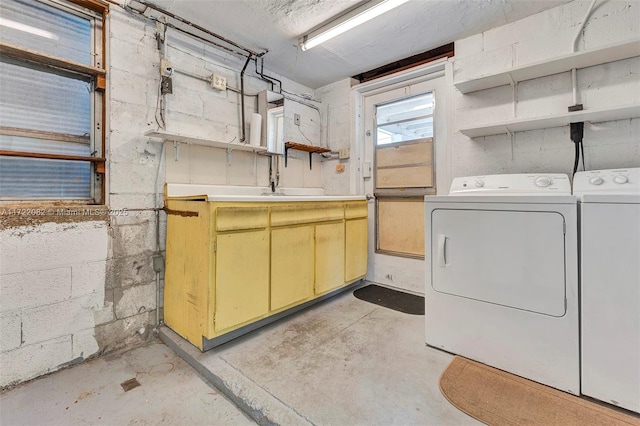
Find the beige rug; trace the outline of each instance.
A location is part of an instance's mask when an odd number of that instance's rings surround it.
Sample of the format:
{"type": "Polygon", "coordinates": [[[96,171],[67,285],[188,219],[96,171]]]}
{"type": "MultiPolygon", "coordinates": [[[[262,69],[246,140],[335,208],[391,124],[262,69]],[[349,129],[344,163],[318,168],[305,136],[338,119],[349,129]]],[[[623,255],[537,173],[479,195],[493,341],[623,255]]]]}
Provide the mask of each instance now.
{"type": "Polygon", "coordinates": [[[440,388],[444,396],[455,406],[462,411],[488,425],[560,425],[564,426],[605,425],[629,425],[640,426],[640,417],[584,398],[577,397],[462,357],[456,356],[440,377],[440,388]]]}

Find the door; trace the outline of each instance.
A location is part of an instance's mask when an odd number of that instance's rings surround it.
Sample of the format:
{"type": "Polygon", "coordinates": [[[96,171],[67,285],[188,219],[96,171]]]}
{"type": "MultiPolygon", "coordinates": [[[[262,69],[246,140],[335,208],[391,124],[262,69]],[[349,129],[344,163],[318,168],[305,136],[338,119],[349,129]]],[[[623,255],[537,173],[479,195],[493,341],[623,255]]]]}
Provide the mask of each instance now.
{"type": "Polygon", "coordinates": [[[475,300],[558,317],[565,315],[565,249],[564,218],[560,213],[552,212],[435,209],[431,215],[431,255],[432,285],[436,291],[475,300]]]}
{"type": "Polygon", "coordinates": [[[309,225],[272,229],[271,234],[271,285],[270,308],[273,312],[304,300],[312,296],[314,281],[314,227],[309,225]]]}
{"type": "Polygon", "coordinates": [[[345,226],[343,222],[320,224],[315,226],[315,294],[322,294],[334,289],[344,284],[345,254],[345,226]]]}
{"type": "Polygon", "coordinates": [[[269,229],[224,234],[218,234],[217,241],[215,275],[215,332],[238,326],[267,314],[269,310],[269,238],[269,229]]]}
{"type": "Polygon", "coordinates": [[[364,186],[365,193],[375,196],[369,203],[369,259],[367,275],[368,280],[422,293],[424,292],[424,195],[437,193],[437,158],[444,159],[446,136],[445,80],[443,72],[421,78],[420,82],[402,84],[386,89],[379,89],[363,96],[364,127],[363,163],[365,172],[371,167],[371,173],[365,173],[364,186]]]}

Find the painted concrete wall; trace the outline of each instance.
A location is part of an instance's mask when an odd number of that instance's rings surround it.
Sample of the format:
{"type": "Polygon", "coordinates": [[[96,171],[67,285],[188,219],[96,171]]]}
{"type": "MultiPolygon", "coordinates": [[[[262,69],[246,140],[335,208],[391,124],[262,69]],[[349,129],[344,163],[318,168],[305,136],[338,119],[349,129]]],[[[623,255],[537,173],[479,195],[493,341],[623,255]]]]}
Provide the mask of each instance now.
{"type": "MultiPolygon", "coordinates": [[[[565,127],[516,133],[511,147],[511,139],[506,135],[470,139],[459,132],[460,128],[513,118],[514,108],[511,87],[505,86],[463,95],[453,85],[454,79],[477,76],[570,53],[573,41],[583,20],[590,2],[576,1],[456,42],[456,54],[446,66],[449,103],[446,155],[437,155],[438,194],[447,194],[452,177],[483,174],[551,172],[572,174],[574,146],[569,137],[569,127],[565,127]]],[[[584,144],[586,169],[600,169],[626,167],[640,167],[640,118],[609,122],[585,124],[584,144]]],[[[578,70],[578,101],[587,109],[637,102],[640,91],[640,57],[578,70]]],[[[598,1],[577,43],[578,50],[591,49],[608,44],[631,39],[640,33],[640,9],[636,1],[598,1]]],[[[534,117],[566,112],[568,106],[573,104],[571,73],[567,72],[520,83],[517,88],[516,117],[534,117]]],[[[328,114],[328,144],[333,148],[350,146],[353,156],[347,167],[358,167],[354,133],[355,119],[352,114],[328,114]]],[[[398,258],[388,266],[390,270],[405,270],[403,277],[397,274],[392,285],[409,290],[420,288],[414,281],[424,275],[422,262],[398,258]]],[[[316,90],[322,103],[344,109],[350,104],[351,82],[347,79],[316,90]]],[[[348,176],[334,174],[335,162],[326,162],[324,172],[325,190],[339,192],[347,189],[348,176]]]]}
{"type": "MultiPolygon", "coordinates": [[[[231,166],[227,161],[226,150],[181,144],[178,162],[171,142],[162,158],[163,142],[143,137],[146,131],[156,129],[160,58],[155,39],[156,25],[113,6],[109,16],[108,120],[107,159],[107,202],[113,213],[94,220],[88,215],[73,216],[55,215],[39,221],[0,223],[0,364],[0,388],[39,376],[76,362],[138,342],[147,337],[156,320],[156,278],[152,262],[154,254],[164,252],[166,223],[164,212],[156,213],[155,206],[162,206],[163,182],[205,183],[225,185],[268,186],[268,158],[251,153],[233,152],[231,166]],[[159,190],[160,202],[155,200],[159,190]]],[[[213,91],[206,82],[185,74],[208,76],[214,72],[226,76],[230,87],[239,87],[239,71],[243,65],[239,60],[169,30],[167,55],[177,70],[173,77],[173,95],[167,95],[166,122],[168,131],[220,141],[238,140],[240,136],[240,110],[238,93],[213,91]]],[[[288,167],[280,169],[281,187],[322,187],[320,160],[310,172],[307,155],[293,154],[288,167]]],[[[268,84],[249,72],[245,82],[247,93],[268,89],[268,84]]],[[[314,93],[309,88],[284,80],[284,89],[294,93],[314,93]]],[[[300,111],[303,123],[318,119],[317,111],[300,111]]],[[[257,109],[257,100],[247,96],[246,117],[257,109]]]]}

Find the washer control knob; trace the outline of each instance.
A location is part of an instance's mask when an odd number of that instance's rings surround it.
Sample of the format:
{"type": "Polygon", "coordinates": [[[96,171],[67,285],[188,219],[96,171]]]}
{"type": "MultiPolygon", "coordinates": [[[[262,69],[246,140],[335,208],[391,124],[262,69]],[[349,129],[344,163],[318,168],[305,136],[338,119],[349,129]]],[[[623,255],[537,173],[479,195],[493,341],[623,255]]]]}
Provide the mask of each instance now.
{"type": "Polygon", "coordinates": [[[613,179],[614,182],[618,184],[624,184],[628,182],[628,177],[625,175],[616,175],[613,179]]]}
{"type": "Polygon", "coordinates": [[[484,181],[478,180],[475,181],[475,186],[479,188],[484,187],[484,181]]]}
{"type": "Polygon", "coordinates": [[[589,179],[589,183],[593,185],[601,185],[604,181],[601,176],[596,176],[589,179]]]}
{"type": "Polygon", "coordinates": [[[542,188],[550,186],[552,184],[552,180],[550,177],[546,176],[539,176],[541,177],[537,177],[534,181],[534,184],[538,187],[542,187],[542,188]]]}

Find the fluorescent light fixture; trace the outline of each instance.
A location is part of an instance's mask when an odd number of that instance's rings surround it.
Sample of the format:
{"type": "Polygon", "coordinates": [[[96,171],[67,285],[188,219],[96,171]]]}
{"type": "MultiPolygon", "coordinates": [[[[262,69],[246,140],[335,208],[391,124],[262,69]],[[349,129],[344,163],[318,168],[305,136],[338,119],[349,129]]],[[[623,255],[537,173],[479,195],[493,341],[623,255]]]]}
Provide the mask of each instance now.
{"type": "Polygon", "coordinates": [[[0,26],[2,26],[20,31],[29,33],[38,36],[54,40],[58,40],[59,38],[56,34],[31,26],[0,17],[0,26]]]}
{"type": "Polygon", "coordinates": [[[408,1],[409,0],[373,0],[343,15],[329,23],[306,35],[300,38],[299,43],[302,50],[305,51],[322,43],[357,26],[366,22],[408,1]]]}

